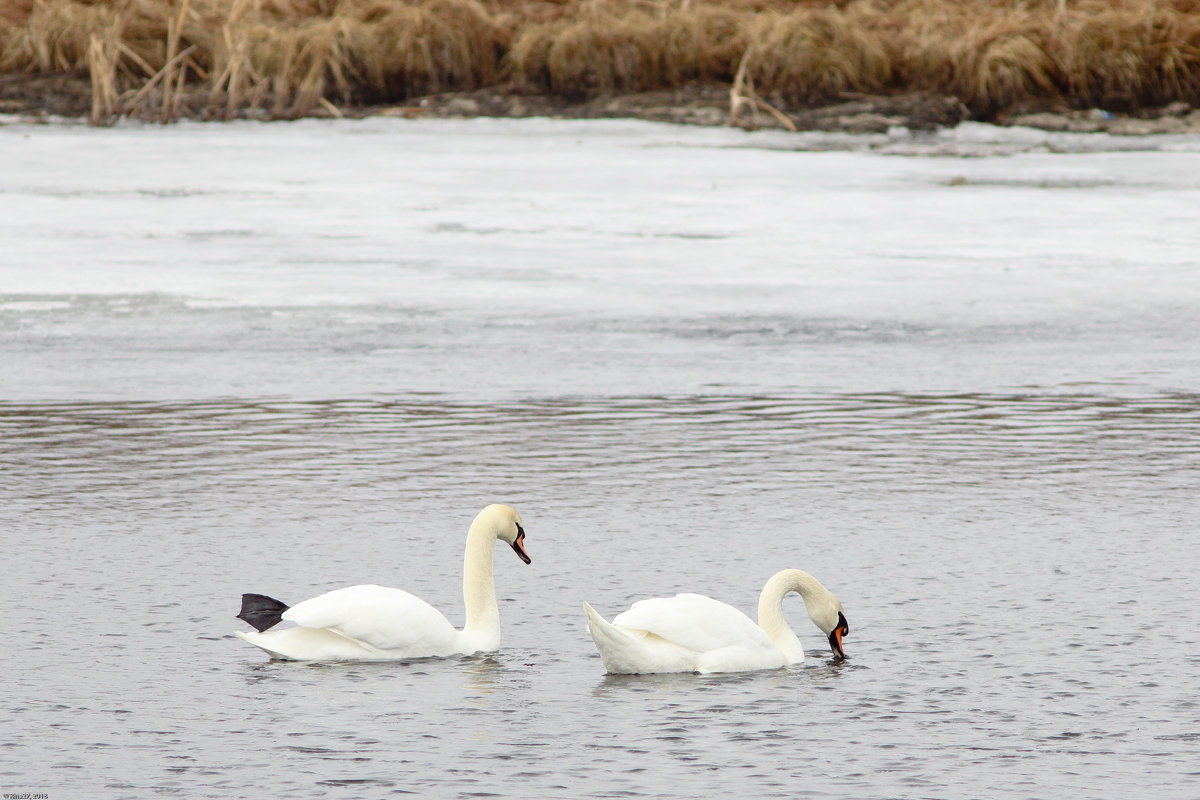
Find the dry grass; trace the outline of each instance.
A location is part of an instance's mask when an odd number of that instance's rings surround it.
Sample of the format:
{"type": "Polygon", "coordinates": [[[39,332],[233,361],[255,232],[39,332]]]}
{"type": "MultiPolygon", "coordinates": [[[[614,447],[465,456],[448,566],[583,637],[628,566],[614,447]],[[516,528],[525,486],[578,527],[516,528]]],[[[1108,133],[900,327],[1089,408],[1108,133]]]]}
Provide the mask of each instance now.
{"type": "Polygon", "coordinates": [[[229,117],[255,110],[276,117],[296,117],[339,104],[391,102],[424,93],[489,85],[498,79],[500,58],[507,47],[500,27],[475,0],[428,0],[418,3],[365,0],[290,3],[285,0],[97,0],[93,3],[70,0],[36,0],[24,7],[0,1],[0,73],[84,71],[91,76],[94,95],[93,122],[109,120],[120,114],[167,120],[180,116],[229,117]]]}
{"type": "Polygon", "coordinates": [[[760,92],[777,95],[794,105],[826,102],[847,91],[871,93],[883,91],[890,84],[892,65],[884,33],[872,27],[872,10],[864,6],[854,10],[800,8],[786,14],[767,12],[755,18],[746,55],[748,73],[760,92]]]}
{"type": "Polygon", "coordinates": [[[1194,104],[1200,103],[1200,3],[1190,0],[1051,0],[1001,5],[967,0],[902,0],[886,8],[898,84],[952,94],[963,100],[977,115],[988,116],[1014,105],[1036,99],[1056,100],[1078,106],[1098,106],[1123,111],[1180,100],[1194,104]]]}
{"type": "Polygon", "coordinates": [[[1086,17],[1073,20],[1064,32],[1064,45],[1059,67],[1064,75],[1064,90],[1090,104],[1107,106],[1122,110],[1143,105],[1159,105],[1179,99],[1195,103],[1200,85],[1200,8],[1193,8],[1190,13],[1182,14],[1155,3],[1146,3],[1141,6],[1106,8],[1086,17]]]}
{"type": "Polygon", "coordinates": [[[893,57],[899,79],[923,89],[955,95],[975,111],[985,115],[1027,99],[1055,96],[1057,85],[1054,54],[1060,45],[1054,35],[1053,13],[1022,8],[995,10],[986,7],[972,17],[947,17],[943,6],[931,0],[917,0],[898,5],[890,10],[891,17],[902,16],[914,22],[905,35],[894,46],[893,57]]]}
{"type": "Polygon", "coordinates": [[[799,106],[827,101],[847,92],[884,93],[920,90],[956,95],[981,117],[1037,100],[1127,110],[1179,100],[1200,105],[1200,0],[723,0],[166,0],[0,0],[0,74],[71,72],[91,78],[93,123],[102,124],[124,115],[164,121],[182,116],[229,118],[249,114],[283,117],[332,112],[356,104],[395,102],[428,93],[471,89],[509,81],[569,98],[680,86],[689,81],[732,82],[744,106],[769,113],[771,105],[799,106]]]}
{"type": "Polygon", "coordinates": [[[593,5],[584,7],[580,15],[536,23],[522,30],[514,38],[506,63],[514,77],[534,87],[572,97],[619,91],[636,91],[677,86],[691,80],[731,80],[746,44],[746,14],[711,4],[692,8],[593,5]]]}

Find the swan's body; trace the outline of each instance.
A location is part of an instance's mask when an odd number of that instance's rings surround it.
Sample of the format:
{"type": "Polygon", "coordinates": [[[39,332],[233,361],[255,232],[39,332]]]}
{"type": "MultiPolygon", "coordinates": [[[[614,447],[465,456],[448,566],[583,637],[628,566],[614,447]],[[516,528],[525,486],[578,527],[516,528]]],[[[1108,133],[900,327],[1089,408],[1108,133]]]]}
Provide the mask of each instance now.
{"type": "Polygon", "coordinates": [[[509,506],[489,505],[476,516],[468,533],[464,563],[463,591],[467,615],[465,628],[457,630],[440,612],[421,599],[403,590],[373,585],[356,585],[332,591],[290,607],[262,595],[244,595],[241,617],[258,628],[258,632],[237,632],[239,637],[280,659],[314,661],[386,660],[465,654],[497,650],[500,643],[499,615],[493,579],[493,552],[496,539],[509,543],[521,558],[528,564],[520,516],[509,506]],[[266,630],[281,620],[296,623],[296,627],[273,631],[266,630]]]}
{"type": "Polygon", "coordinates": [[[670,598],[655,598],[639,601],[608,623],[585,601],[589,629],[609,673],[730,672],[777,668],[804,660],[802,645],[783,617],[782,600],[792,590],[799,593],[813,622],[827,635],[835,656],[844,658],[840,638],[849,631],[840,601],[811,575],[800,570],[782,570],[769,579],[760,594],[757,625],[738,609],[703,595],[687,593],[670,598]]]}

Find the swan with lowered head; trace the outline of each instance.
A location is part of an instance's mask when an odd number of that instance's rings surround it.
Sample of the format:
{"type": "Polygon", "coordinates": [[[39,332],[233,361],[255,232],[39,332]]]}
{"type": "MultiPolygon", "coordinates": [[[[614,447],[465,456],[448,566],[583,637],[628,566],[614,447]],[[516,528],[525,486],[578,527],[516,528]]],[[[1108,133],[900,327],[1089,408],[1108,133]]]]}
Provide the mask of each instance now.
{"type": "Polygon", "coordinates": [[[767,581],[759,597],[757,625],[738,609],[703,595],[688,593],[669,598],[651,598],[638,602],[608,623],[585,601],[589,630],[599,650],[607,671],[614,674],[688,672],[711,673],[770,669],[804,661],[803,647],[783,616],[782,599],[793,590],[801,596],[810,617],[826,636],[836,659],[845,659],[841,638],[849,632],[842,605],[832,593],[807,572],[788,568],[777,573],[767,581]]]}
{"type": "Polygon", "coordinates": [[[313,661],[389,660],[467,654],[497,650],[500,642],[500,623],[493,576],[493,552],[496,539],[507,543],[527,565],[531,561],[523,545],[525,535],[520,516],[512,507],[493,503],[479,512],[469,528],[464,559],[463,590],[467,624],[459,631],[434,607],[406,591],[374,585],[358,585],[331,591],[291,607],[264,595],[244,594],[239,617],[256,628],[257,632],[236,632],[239,637],[279,659],[313,661]],[[296,627],[273,631],[267,630],[282,620],[296,623],[296,627]]]}

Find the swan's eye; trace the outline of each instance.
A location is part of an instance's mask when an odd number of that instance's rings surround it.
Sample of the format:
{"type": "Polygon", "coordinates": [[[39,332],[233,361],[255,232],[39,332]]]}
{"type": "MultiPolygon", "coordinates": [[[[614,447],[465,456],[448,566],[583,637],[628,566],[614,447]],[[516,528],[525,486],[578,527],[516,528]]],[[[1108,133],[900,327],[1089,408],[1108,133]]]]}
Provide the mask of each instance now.
{"type": "Polygon", "coordinates": [[[516,527],[518,532],[517,537],[519,539],[523,539],[525,535],[523,528],[519,523],[516,523],[516,527]]]}

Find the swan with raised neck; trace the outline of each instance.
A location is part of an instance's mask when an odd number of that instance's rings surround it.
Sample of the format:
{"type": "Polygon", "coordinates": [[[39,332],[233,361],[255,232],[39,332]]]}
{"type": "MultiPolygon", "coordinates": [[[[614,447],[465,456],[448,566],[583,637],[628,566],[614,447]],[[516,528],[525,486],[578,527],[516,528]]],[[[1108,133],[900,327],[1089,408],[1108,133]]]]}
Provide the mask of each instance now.
{"type": "Polygon", "coordinates": [[[404,590],[374,585],[357,585],[331,591],[290,607],[265,595],[244,594],[240,617],[258,630],[250,633],[240,632],[236,635],[269,653],[274,658],[317,661],[384,660],[477,653],[499,649],[500,626],[493,574],[493,553],[496,540],[509,544],[525,564],[531,563],[524,546],[525,535],[520,515],[510,506],[491,504],[479,512],[469,526],[463,564],[463,594],[467,620],[462,630],[458,630],[431,605],[404,590]],[[268,631],[282,620],[296,623],[296,627],[268,631]]]}
{"type": "Polygon", "coordinates": [[[509,506],[492,504],[480,511],[469,528],[464,555],[463,578],[463,593],[466,618],[464,627],[460,633],[465,646],[475,647],[470,652],[498,650],[501,637],[498,605],[496,597],[493,568],[494,542],[500,540],[510,544],[519,557],[528,565],[531,561],[524,548],[524,532],[519,514],[509,506]]]}

